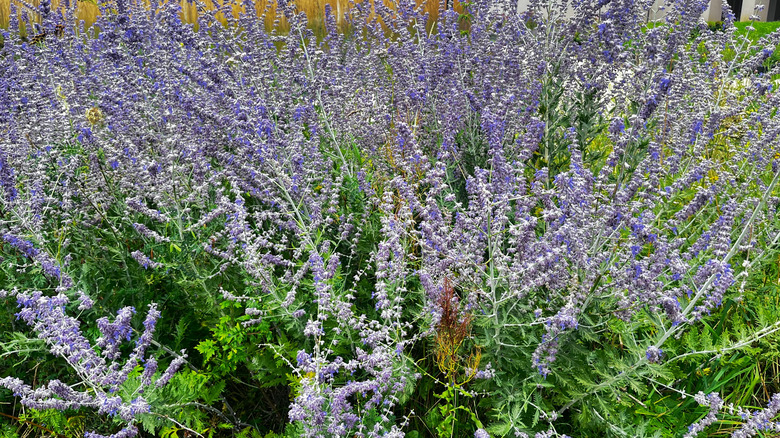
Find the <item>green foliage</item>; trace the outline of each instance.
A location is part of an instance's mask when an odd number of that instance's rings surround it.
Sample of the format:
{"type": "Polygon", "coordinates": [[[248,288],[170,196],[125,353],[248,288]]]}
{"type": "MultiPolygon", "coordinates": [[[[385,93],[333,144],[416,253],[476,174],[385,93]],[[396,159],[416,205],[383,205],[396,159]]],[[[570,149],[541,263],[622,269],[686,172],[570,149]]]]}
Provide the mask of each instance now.
{"type": "Polygon", "coordinates": [[[10,422],[5,422],[7,421],[0,420],[0,438],[19,438],[19,433],[17,432],[17,428],[13,426],[10,422]]]}
{"type": "Polygon", "coordinates": [[[468,392],[463,390],[458,386],[447,386],[441,394],[434,394],[434,396],[442,401],[438,408],[430,412],[429,424],[436,424],[435,429],[437,437],[442,437],[460,436],[457,431],[464,429],[469,430],[468,434],[473,434],[474,429],[484,427],[474,411],[468,407],[466,403],[468,399],[474,397],[468,392]],[[459,413],[463,412],[471,422],[465,422],[459,419],[459,413]],[[459,396],[465,399],[458,403],[459,396]]]}
{"type": "Polygon", "coordinates": [[[459,14],[458,21],[461,35],[468,35],[471,24],[474,16],[471,10],[475,3],[468,1],[462,1],[460,3],[462,10],[459,14]]]}
{"type": "Polygon", "coordinates": [[[85,416],[73,411],[61,411],[28,409],[16,416],[4,414],[0,417],[0,438],[17,438],[30,436],[60,438],[80,438],[84,436],[87,420],[85,416]]]}
{"type": "Polygon", "coordinates": [[[771,22],[749,21],[742,21],[740,22],[735,22],[734,25],[736,27],[739,34],[747,36],[753,43],[757,42],[762,38],[780,29],[780,22],[771,22]],[[754,30],[748,30],[748,27],[752,27],[754,30]]]}
{"type": "MultiPolygon", "coordinates": [[[[175,437],[177,432],[189,429],[210,437],[219,435],[219,430],[228,430],[234,428],[228,419],[219,409],[213,408],[221,399],[221,394],[226,386],[224,381],[215,383],[205,374],[190,370],[183,372],[177,373],[166,387],[144,394],[148,401],[158,408],[152,413],[142,415],[140,423],[142,427],[146,432],[155,436],[170,436],[175,437]]],[[[132,385],[128,387],[122,390],[133,390],[132,385]]]]}

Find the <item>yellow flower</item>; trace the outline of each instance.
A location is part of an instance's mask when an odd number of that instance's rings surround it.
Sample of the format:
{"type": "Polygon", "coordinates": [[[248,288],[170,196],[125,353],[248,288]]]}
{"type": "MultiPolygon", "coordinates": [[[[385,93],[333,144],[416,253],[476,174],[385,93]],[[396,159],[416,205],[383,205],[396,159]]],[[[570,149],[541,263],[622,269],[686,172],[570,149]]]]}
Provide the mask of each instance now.
{"type": "Polygon", "coordinates": [[[102,121],[104,116],[101,110],[97,107],[93,107],[86,111],[86,118],[88,122],[92,125],[96,125],[102,121]]]}
{"type": "Polygon", "coordinates": [[[56,88],[56,94],[60,100],[66,100],[66,98],[65,94],[64,94],[61,86],[59,84],[56,88]]]}

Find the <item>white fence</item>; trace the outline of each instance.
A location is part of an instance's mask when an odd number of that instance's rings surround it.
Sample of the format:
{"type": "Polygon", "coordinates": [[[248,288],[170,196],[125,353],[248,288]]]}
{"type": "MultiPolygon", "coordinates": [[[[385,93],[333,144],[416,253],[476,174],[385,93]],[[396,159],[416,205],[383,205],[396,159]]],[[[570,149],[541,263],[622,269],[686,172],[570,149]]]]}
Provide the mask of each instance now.
{"type": "MultiPolygon", "coordinates": [[[[740,13],[738,19],[740,21],[750,21],[752,16],[756,16],[758,21],[767,21],[768,18],[777,19],[776,15],[780,15],[775,12],[776,3],[780,2],[780,0],[735,0],[734,3],[741,3],[740,13]]],[[[710,0],[709,8],[703,14],[702,18],[707,21],[721,21],[723,3],[727,0],[710,0]]],[[[663,17],[663,0],[657,0],[649,17],[650,20],[659,19],[663,17]]],[[[517,0],[518,13],[526,10],[529,4],[529,0],[517,0]]],[[[676,0],[679,1],[691,1],[689,0],[676,0]]]]}

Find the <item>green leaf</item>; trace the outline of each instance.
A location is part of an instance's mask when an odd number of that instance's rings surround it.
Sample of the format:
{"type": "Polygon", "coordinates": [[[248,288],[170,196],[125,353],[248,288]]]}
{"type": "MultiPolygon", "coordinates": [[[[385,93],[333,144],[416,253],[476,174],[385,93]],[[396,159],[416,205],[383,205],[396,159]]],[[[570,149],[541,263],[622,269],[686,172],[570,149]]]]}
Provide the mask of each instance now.
{"type": "Polygon", "coordinates": [[[206,362],[215,355],[216,351],[216,343],[212,340],[203,340],[195,347],[197,351],[204,355],[204,362],[206,362]]]}

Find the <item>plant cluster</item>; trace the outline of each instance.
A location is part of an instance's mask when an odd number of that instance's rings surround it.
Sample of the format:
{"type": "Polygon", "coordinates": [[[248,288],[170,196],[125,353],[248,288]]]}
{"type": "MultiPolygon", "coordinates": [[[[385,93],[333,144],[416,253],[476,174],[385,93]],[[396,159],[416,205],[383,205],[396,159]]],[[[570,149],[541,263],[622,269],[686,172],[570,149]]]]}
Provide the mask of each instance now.
{"type": "Polygon", "coordinates": [[[75,429],[89,437],[149,434],[200,436],[282,434],[307,437],[438,437],[693,436],[725,426],[734,438],[779,429],[780,395],[761,394],[756,384],[738,400],[731,388],[751,354],[776,365],[762,346],[780,330],[778,306],[743,307],[774,283],[780,236],[780,114],[772,57],[780,32],[752,40],[737,31],[727,6],[721,30],[713,31],[700,19],[708,1],[667,1],[653,26],[646,24],[653,0],[533,0],[525,12],[502,0],[469,2],[458,13],[442,4],[435,22],[414,1],[355,3],[345,12],[346,32],[327,7],[322,36],[313,33],[306,16],[285,0],[266,15],[231,15],[229,5],[200,13],[195,27],[183,23],[176,3],[106,9],[88,30],[75,23],[72,4],[55,10],[44,0],[12,11],[0,52],[0,296],[4,310],[0,320],[0,396],[25,408],[4,414],[24,425],[64,424],[87,413],[100,414],[75,429]],[[269,17],[290,27],[287,32],[264,28],[269,17]]]}

